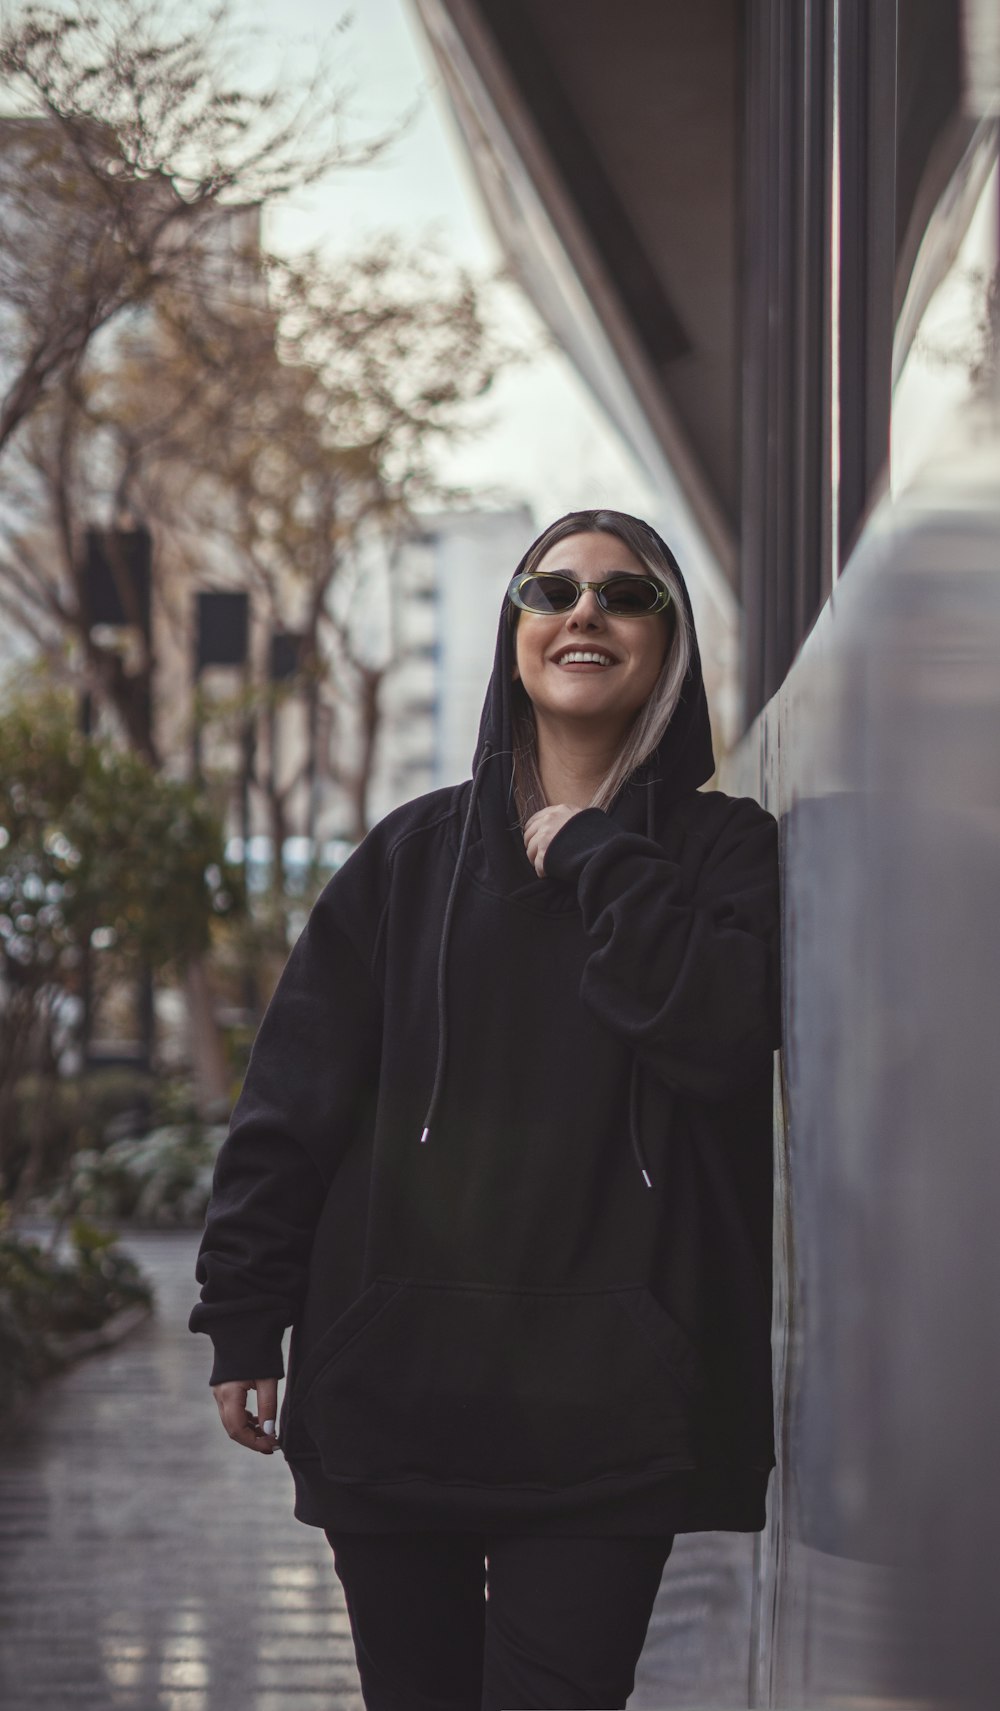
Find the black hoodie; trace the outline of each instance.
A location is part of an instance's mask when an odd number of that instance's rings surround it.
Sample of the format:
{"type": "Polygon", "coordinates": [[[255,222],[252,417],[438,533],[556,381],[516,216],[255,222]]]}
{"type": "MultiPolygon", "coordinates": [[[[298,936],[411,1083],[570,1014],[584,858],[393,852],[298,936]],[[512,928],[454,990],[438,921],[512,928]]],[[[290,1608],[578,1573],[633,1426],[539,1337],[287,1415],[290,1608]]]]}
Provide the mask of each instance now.
{"type": "Polygon", "coordinates": [[[643,1533],[760,1528],[773,1453],[770,1342],[772,1056],[780,1034],[776,823],[754,801],[698,791],[715,769],[697,648],[674,716],[656,752],[609,809],[578,812],[550,842],[544,880],[534,874],[513,807],[510,696],[513,641],[503,613],[471,781],[417,798],[377,824],[320,895],[262,1022],[218,1165],[196,1272],[203,1291],[189,1322],[216,1346],[211,1383],[282,1376],[282,1330],[293,1326],[278,1437],[295,1479],[297,1518],[317,1526],[369,1532],[422,1528],[537,1533],[643,1533]]]}

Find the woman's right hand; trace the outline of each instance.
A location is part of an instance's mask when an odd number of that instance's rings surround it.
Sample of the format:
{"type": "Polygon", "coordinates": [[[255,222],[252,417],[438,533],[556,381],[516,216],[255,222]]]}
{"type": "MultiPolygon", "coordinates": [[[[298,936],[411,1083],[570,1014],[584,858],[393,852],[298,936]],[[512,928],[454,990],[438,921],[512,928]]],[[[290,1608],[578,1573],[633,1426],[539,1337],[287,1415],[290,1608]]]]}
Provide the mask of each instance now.
{"type": "Polygon", "coordinates": [[[211,1386],[223,1424],[229,1436],[244,1447],[271,1455],[277,1446],[276,1427],[278,1412],[278,1378],[268,1378],[248,1381],[231,1381],[211,1386]],[[247,1397],[250,1390],[256,1391],[257,1415],[252,1414],[247,1407],[247,1397]]]}

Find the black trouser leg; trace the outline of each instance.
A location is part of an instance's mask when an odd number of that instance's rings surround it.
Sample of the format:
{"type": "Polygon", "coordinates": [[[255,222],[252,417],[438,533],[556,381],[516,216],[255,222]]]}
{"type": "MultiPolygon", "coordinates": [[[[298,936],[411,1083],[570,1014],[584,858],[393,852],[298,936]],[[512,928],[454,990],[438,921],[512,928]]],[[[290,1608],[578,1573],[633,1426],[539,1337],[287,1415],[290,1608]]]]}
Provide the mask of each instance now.
{"type": "Polygon", "coordinates": [[[482,1711],[526,1711],[530,1708],[598,1708],[603,1711],[624,1707],[634,1684],[634,1677],[664,1565],[673,1543],[671,1537],[494,1538],[488,1542],[488,1597],[482,1711]]]}
{"type": "Polygon", "coordinates": [[[339,1577],[344,1589],[366,1711],[481,1711],[485,1606],[484,1542],[480,1536],[448,1533],[365,1535],[326,1531],[339,1577]]]}
{"type": "Polygon", "coordinates": [[[672,1538],[511,1538],[464,1534],[351,1535],[327,1532],[347,1601],[366,1711],[540,1711],[623,1707],[634,1684],[634,1674],[672,1538]],[[484,1554],[488,1559],[489,1600],[484,1602],[484,1554]]]}

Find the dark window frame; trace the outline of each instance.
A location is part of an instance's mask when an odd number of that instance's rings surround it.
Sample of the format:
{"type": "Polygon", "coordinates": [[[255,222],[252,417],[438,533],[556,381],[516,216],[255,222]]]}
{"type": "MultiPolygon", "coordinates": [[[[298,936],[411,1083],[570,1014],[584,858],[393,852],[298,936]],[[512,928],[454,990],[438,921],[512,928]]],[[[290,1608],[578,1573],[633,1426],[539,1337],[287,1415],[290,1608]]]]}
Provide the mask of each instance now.
{"type": "Polygon", "coordinates": [[[743,464],[740,588],[744,615],[743,672],[745,725],[777,691],[888,479],[895,242],[897,0],[761,0],[746,12],[746,121],[743,464]],[[833,251],[834,139],[835,97],[839,148],[839,256],[833,251]],[[839,302],[834,326],[833,267],[839,302]]]}
{"type": "Polygon", "coordinates": [[[746,101],[742,466],[740,589],[743,607],[743,714],[747,725],[779,686],[829,587],[830,448],[828,427],[831,417],[830,324],[833,47],[833,0],[766,0],[747,7],[745,27],[746,101]]]}
{"type": "Polygon", "coordinates": [[[840,155],[840,239],[839,390],[840,456],[838,510],[838,572],[845,564],[872,509],[886,487],[889,464],[896,252],[896,111],[898,0],[839,0],[840,155]]]}

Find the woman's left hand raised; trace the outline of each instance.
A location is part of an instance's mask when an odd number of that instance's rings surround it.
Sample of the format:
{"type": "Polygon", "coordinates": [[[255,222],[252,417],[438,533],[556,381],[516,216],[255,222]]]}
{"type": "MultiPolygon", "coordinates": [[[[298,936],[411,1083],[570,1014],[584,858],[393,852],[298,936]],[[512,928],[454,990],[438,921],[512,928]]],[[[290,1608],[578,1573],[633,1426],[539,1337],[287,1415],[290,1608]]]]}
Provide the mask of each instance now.
{"type": "Polygon", "coordinates": [[[538,811],[529,818],[525,825],[524,838],[527,855],[539,877],[544,877],[544,859],[547,848],[557,833],[567,821],[582,810],[581,806],[561,804],[549,806],[538,811]]]}

